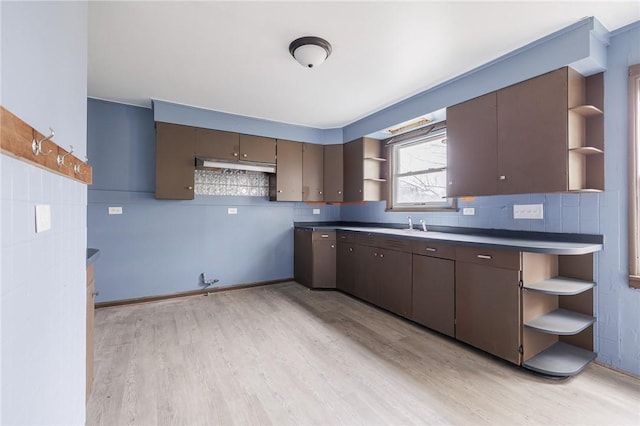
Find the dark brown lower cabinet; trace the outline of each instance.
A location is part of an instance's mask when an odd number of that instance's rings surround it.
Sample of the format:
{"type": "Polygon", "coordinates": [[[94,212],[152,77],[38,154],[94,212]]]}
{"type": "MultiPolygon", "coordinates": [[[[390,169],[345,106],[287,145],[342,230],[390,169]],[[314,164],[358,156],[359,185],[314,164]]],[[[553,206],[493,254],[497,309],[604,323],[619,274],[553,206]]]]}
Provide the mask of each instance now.
{"type": "Polygon", "coordinates": [[[308,287],[315,288],[336,288],[336,240],[334,231],[323,232],[300,229],[294,230],[294,279],[298,282],[308,287]]]}
{"type": "Polygon", "coordinates": [[[520,364],[520,291],[519,287],[520,271],[462,261],[456,261],[455,269],[456,287],[456,338],[480,349],[516,364],[520,364]]]}
{"type": "Polygon", "coordinates": [[[416,322],[429,328],[452,337],[455,337],[455,262],[451,260],[413,254],[412,301],[411,319],[416,322]]]}
{"type": "Polygon", "coordinates": [[[411,254],[403,252],[368,246],[358,246],[356,256],[358,263],[357,277],[354,292],[355,296],[402,316],[409,317],[411,310],[411,254]]]}

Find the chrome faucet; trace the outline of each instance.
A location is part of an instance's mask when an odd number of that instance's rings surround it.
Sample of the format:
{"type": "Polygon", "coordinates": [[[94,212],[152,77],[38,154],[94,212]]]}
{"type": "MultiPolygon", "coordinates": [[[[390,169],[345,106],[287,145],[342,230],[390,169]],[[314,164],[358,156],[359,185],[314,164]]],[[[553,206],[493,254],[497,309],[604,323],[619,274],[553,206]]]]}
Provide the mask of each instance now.
{"type": "Polygon", "coordinates": [[[408,230],[413,230],[413,224],[412,217],[409,216],[408,219],[408,230]]]}
{"type": "Polygon", "coordinates": [[[425,220],[420,220],[421,228],[422,226],[422,231],[427,232],[427,229],[425,220]]]}

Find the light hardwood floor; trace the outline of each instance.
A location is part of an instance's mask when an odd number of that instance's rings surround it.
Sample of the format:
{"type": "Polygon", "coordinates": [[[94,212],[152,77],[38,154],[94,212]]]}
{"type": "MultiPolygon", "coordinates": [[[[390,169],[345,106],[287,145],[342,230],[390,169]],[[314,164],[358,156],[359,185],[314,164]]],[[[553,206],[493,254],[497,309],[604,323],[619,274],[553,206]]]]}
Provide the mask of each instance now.
{"type": "Polygon", "coordinates": [[[640,380],[592,364],[581,375],[563,382],[544,379],[334,291],[310,291],[294,282],[167,301],[97,310],[95,321],[95,383],[88,405],[87,424],[122,425],[189,425],[274,424],[278,425],[475,424],[640,424],[640,380]]]}

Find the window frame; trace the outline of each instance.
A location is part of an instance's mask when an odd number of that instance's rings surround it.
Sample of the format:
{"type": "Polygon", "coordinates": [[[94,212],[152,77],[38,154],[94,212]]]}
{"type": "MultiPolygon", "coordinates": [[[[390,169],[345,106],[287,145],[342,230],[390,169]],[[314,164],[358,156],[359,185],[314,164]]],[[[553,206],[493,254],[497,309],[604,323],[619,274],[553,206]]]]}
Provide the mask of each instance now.
{"type": "Polygon", "coordinates": [[[638,164],[638,156],[640,152],[640,64],[629,66],[629,182],[629,250],[629,287],[640,289],[640,221],[639,217],[640,211],[640,164],[638,164]]]}
{"type": "MultiPolygon", "coordinates": [[[[387,204],[386,211],[391,212],[451,212],[458,211],[457,202],[457,198],[453,197],[447,197],[443,203],[437,205],[433,203],[427,204],[405,204],[395,205],[396,172],[396,159],[395,150],[402,147],[416,144],[425,141],[441,137],[444,133],[446,136],[446,127],[442,126],[438,127],[434,126],[423,134],[402,138],[398,138],[392,143],[387,142],[385,148],[388,167],[386,172],[387,178],[387,204]]],[[[435,172],[443,169],[429,169],[435,172]]]]}

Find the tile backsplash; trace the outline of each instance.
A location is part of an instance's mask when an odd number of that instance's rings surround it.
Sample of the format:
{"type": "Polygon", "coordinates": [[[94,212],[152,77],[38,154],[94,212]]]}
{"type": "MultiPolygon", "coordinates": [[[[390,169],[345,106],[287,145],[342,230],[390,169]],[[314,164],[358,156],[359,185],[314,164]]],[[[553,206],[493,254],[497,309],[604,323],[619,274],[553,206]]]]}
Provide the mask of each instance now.
{"type": "Polygon", "coordinates": [[[221,169],[217,170],[195,170],[195,194],[200,195],[246,196],[264,197],[268,196],[269,184],[267,173],[238,170],[221,169]]]}

